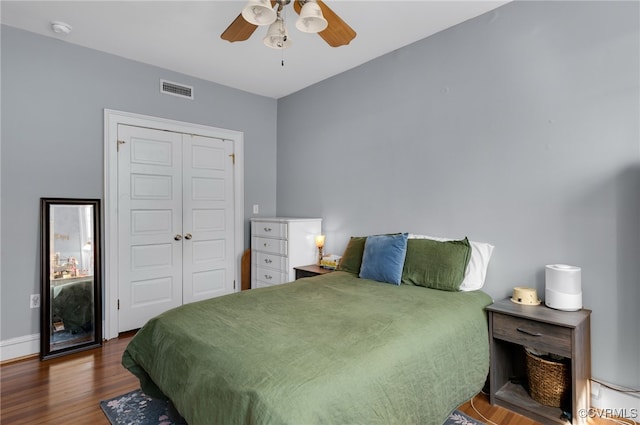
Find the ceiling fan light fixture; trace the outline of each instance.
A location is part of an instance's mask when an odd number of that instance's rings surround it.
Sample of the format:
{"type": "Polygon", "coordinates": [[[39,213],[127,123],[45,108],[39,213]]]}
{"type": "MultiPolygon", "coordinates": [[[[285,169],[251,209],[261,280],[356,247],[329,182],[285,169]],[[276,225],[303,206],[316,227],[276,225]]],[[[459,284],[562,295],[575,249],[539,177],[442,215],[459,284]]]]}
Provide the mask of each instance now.
{"type": "Polygon", "coordinates": [[[269,25],[275,22],[277,15],[271,4],[270,0],[249,0],[249,1],[242,11],[243,18],[248,22],[254,25],[269,25]]]}
{"type": "Polygon", "coordinates": [[[269,26],[267,33],[263,40],[264,44],[268,47],[275,49],[285,49],[291,46],[292,42],[288,35],[288,32],[284,23],[284,21],[281,17],[277,17],[276,21],[269,26]]]}
{"type": "MultiPolygon", "coordinates": [[[[220,38],[231,43],[248,40],[255,31],[259,25],[272,24],[282,13],[285,7],[293,2],[294,11],[302,18],[295,24],[300,31],[309,32],[317,32],[319,37],[323,39],[329,46],[335,48],[347,45],[356,37],[356,32],[325,4],[324,0],[248,0],[245,7],[242,11],[221,34],[220,38]],[[275,19],[271,20],[276,4],[277,8],[275,19]],[[257,22],[255,19],[255,15],[259,15],[257,22]]],[[[279,49],[286,48],[290,43],[289,38],[272,31],[274,39],[262,39],[267,46],[279,49]]]]}
{"type": "Polygon", "coordinates": [[[328,23],[322,13],[320,6],[314,0],[308,0],[302,7],[299,17],[296,22],[296,28],[302,32],[309,33],[317,33],[327,29],[328,23]]]}

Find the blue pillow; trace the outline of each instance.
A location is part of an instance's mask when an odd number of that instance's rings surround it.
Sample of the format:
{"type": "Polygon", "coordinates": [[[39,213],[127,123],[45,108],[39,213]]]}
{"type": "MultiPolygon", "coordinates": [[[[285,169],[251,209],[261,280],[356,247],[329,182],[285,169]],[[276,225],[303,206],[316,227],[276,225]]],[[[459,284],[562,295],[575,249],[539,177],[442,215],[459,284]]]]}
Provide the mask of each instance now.
{"type": "Polygon", "coordinates": [[[368,236],[365,243],[361,267],[359,277],[393,284],[400,285],[401,281],[404,262],[406,254],[408,233],[401,234],[368,236]]]}

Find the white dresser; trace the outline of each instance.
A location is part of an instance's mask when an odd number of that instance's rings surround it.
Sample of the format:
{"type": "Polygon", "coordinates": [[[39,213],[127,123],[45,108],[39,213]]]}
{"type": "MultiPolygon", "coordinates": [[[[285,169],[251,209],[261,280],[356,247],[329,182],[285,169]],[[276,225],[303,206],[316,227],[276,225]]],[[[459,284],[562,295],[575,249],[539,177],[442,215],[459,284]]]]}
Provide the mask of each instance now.
{"type": "Polygon", "coordinates": [[[321,223],[322,219],[318,218],[257,218],[251,219],[251,289],[276,285],[295,280],[293,267],[317,263],[318,259],[318,250],[315,244],[315,237],[321,233],[321,223]]]}

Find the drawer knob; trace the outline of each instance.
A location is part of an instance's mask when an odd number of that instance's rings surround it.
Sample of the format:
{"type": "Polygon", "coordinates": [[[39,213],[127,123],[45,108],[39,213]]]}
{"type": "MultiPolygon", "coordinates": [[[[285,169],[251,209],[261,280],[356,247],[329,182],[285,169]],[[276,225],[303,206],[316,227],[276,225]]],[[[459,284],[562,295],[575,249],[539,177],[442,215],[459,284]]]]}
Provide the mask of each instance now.
{"type": "Polygon", "coordinates": [[[267,258],[265,258],[264,261],[267,265],[268,264],[272,263],[272,260],[271,260],[267,258]]]}
{"type": "Polygon", "coordinates": [[[266,274],[264,275],[265,279],[270,280],[272,279],[272,276],[270,275],[266,275],[266,274]]]}
{"type": "Polygon", "coordinates": [[[265,241],[264,246],[265,247],[269,246],[268,245],[265,241]]]}
{"type": "Polygon", "coordinates": [[[519,327],[518,326],[517,331],[525,334],[530,336],[539,337],[544,335],[542,333],[529,331],[525,329],[519,327]]]}
{"type": "Polygon", "coordinates": [[[272,228],[265,227],[264,230],[266,232],[271,232],[272,230],[272,228]]]}

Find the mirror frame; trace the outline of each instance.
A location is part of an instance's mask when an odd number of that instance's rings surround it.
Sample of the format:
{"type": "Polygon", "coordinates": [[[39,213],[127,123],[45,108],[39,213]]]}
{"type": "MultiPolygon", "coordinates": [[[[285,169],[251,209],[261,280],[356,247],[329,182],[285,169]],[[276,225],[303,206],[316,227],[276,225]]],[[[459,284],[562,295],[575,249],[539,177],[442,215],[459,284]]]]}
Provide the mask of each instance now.
{"type": "Polygon", "coordinates": [[[44,360],[93,348],[100,347],[102,343],[102,283],[101,244],[101,203],[99,199],[64,198],[40,198],[41,216],[41,327],[40,331],[41,341],[41,359],[44,360]],[[52,257],[50,252],[51,242],[51,209],[58,205],[85,205],[93,207],[93,233],[92,237],[93,255],[93,339],[84,341],[59,348],[52,348],[52,331],[53,327],[51,289],[51,278],[50,274],[52,257]]]}

